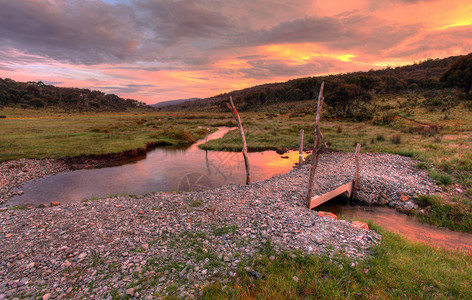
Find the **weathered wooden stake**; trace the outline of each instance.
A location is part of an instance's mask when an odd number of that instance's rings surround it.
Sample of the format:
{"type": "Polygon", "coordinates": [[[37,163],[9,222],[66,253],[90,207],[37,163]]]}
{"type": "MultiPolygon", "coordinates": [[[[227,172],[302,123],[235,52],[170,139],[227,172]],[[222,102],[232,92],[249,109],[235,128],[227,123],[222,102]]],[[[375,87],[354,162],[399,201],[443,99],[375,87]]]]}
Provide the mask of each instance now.
{"type": "Polygon", "coordinates": [[[352,201],[354,198],[357,190],[359,178],[360,164],[360,160],[359,160],[361,144],[358,143],[356,146],[355,155],[356,168],[354,177],[353,181],[352,190],[350,197],[350,201],[352,201]]]}
{"type": "Polygon", "coordinates": [[[315,134],[315,141],[312,153],[312,162],[309,180],[309,184],[306,199],[306,203],[307,207],[310,207],[310,202],[312,197],[314,180],[315,171],[317,167],[318,161],[323,148],[322,145],[320,148],[321,135],[319,122],[320,122],[321,111],[324,100],[323,92],[324,88],[324,82],[322,82],[318,98],[317,111],[315,127],[314,136],[315,134]]]}
{"type": "Polygon", "coordinates": [[[230,103],[227,103],[228,108],[231,110],[232,114],[235,119],[237,123],[241,138],[243,146],[242,147],[242,153],[244,158],[246,170],[246,184],[250,184],[250,168],[248,156],[247,151],[247,146],[245,136],[240,118],[235,106],[234,105],[233,100],[231,95],[230,97],[230,103]]]}
{"type": "Polygon", "coordinates": [[[300,130],[299,145],[299,163],[298,168],[301,169],[303,165],[304,160],[303,155],[303,148],[304,134],[304,130],[302,129],[300,130]]]}
{"type": "Polygon", "coordinates": [[[210,131],[210,129],[208,128],[206,129],[205,144],[205,150],[207,151],[208,150],[207,145],[207,138],[210,131]]]}

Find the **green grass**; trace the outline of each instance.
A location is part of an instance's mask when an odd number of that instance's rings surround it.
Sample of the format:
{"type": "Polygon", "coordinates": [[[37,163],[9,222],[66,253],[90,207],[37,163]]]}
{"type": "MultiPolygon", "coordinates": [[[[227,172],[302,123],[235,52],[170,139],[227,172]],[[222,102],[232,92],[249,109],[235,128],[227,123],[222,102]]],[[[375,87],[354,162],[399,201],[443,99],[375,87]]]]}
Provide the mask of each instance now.
{"type": "Polygon", "coordinates": [[[435,170],[431,170],[428,174],[437,184],[446,186],[452,184],[453,179],[452,178],[450,175],[439,172],[435,170]]]}
{"type": "Polygon", "coordinates": [[[230,115],[214,115],[210,114],[172,113],[143,112],[71,114],[43,111],[3,108],[0,113],[9,116],[1,120],[0,133],[0,162],[20,158],[46,158],[71,157],[83,155],[95,155],[120,152],[140,148],[145,148],[148,143],[160,145],[186,146],[205,136],[206,130],[199,126],[214,127],[231,122],[230,115]]]}
{"type": "Polygon", "coordinates": [[[472,210],[472,206],[471,202],[464,198],[454,198],[449,201],[447,201],[440,196],[432,196],[420,195],[418,200],[418,205],[423,208],[425,208],[425,213],[411,212],[416,215],[418,220],[439,226],[448,228],[454,230],[458,230],[468,232],[472,232],[472,218],[469,212],[472,210]]]}
{"type": "Polygon", "coordinates": [[[472,298],[472,255],[452,251],[438,250],[426,245],[411,242],[397,235],[373,226],[383,237],[382,244],[375,247],[372,257],[352,267],[351,262],[343,256],[319,257],[298,252],[287,252],[276,254],[269,245],[260,251],[260,255],[239,267],[238,278],[227,283],[216,283],[205,289],[203,299],[364,299],[436,299],[441,298],[468,299],[472,298]],[[264,279],[255,279],[245,271],[246,265],[264,275],[264,279]],[[271,255],[275,255],[275,260],[270,260],[271,255]],[[294,276],[298,278],[298,282],[294,280],[294,276]]]}

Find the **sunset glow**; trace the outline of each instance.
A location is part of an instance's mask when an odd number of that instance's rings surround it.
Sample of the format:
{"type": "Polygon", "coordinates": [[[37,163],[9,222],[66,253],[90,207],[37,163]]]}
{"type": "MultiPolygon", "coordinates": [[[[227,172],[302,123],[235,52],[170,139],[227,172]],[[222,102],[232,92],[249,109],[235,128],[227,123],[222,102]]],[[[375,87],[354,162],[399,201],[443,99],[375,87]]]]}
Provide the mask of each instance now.
{"type": "Polygon", "coordinates": [[[48,84],[96,89],[149,103],[175,99],[210,96],[254,85],[302,77],[358,71],[408,64],[428,59],[467,54],[472,51],[472,1],[422,0],[382,1],[362,0],[329,3],[325,1],[243,0],[235,2],[219,0],[192,1],[188,0],[104,0],[64,1],[32,0],[16,1],[0,0],[0,77],[23,81],[42,81],[48,84]]]}

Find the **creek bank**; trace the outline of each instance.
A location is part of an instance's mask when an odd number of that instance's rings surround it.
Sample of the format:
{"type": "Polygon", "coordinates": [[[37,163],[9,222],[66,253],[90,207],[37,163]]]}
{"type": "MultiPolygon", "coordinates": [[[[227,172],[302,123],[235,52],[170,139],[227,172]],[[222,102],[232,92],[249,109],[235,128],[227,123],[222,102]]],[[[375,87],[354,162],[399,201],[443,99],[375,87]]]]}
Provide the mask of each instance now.
{"type": "MultiPolygon", "coordinates": [[[[306,193],[309,167],[305,165],[301,170],[293,169],[288,173],[246,186],[230,185],[214,189],[188,193],[153,193],[132,197],[115,197],[52,207],[20,210],[11,209],[0,211],[0,298],[51,296],[74,298],[111,298],[125,295],[152,299],[153,295],[172,295],[181,298],[201,295],[203,287],[216,280],[237,276],[238,267],[252,257],[257,257],[259,249],[270,242],[276,251],[299,250],[305,253],[330,256],[340,253],[355,261],[370,255],[371,247],[381,242],[381,236],[371,230],[353,228],[353,222],[322,217],[317,212],[306,209],[304,197],[306,193]]],[[[437,189],[427,175],[416,169],[411,159],[389,154],[367,154],[361,154],[362,168],[358,194],[367,199],[376,199],[378,187],[389,198],[398,199],[403,195],[432,193],[437,189]]],[[[315,193],[323,193],[353,178],[352,154],[335,152],[322,155],[316,174],[315,193]]],[[[42,174],[60,169],[62,165],[51,162],[42,174]]],[[[37,161],[28,167],[45,167],[37,161]]],[[[18,173],[26,164],[19,168],[13,167],[18,173]]],[[[19,160],[9,164],[22,164],[19,160]]]]}
{"type": "Polygon", "coordinates": [[[4,241],[0,246],[0,295],[7,298],[43,296],[77,298],[81,297],[100,298],[109,298],[113,295],[130,295],[147,297],[170,294],[182,298],[199,295],[204,286],[215,280],[237,275],[238,266],[258,254],[259,249],[270,241],[278,252],[284,250],[300,250],[306,253],[332,255],[340,252],[355,261],[369,255],[371,247],[380,242],[381,238],[375,231],[352,228],[351,222],[319,217],[316,212],[305,209],[303,196],[308,167],[301,170],[293,170],[287,174],[245,186],[231,185],[215,189],[189,193],[154,193],[133,197],[115,197],[40,209],[10,210],[0,212],[0,236],[4,241]]]}

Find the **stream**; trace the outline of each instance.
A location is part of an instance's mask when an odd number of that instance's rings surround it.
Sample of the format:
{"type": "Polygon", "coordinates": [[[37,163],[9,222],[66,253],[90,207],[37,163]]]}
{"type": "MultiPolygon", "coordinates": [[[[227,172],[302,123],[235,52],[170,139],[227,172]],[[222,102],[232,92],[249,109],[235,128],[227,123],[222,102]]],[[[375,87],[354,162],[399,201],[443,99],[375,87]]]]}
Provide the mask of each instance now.
{"type": "MultiPolygon", "coordinates": [[[[65,204],[93,198],[101,198],[116,195],[136,195],[152,192],[191,191],[209,189],[229,184],[245,184],[245,167],[242,154],[238,152],[212,151],[205,151],[198,148],[205,140],[200,140],[186,149],[160,148],[152,150],[142,157],[134,158],[118,164],[96,169],[84,169],[61,173],[26,183],[21,189],[25,195],[12,197],[5,206],[31,205],[35,206],[55,201],[65,204]]],[[[371,220],[376,224],[415,241],[427,243],[433,246],[452,249],[459,249],[472,252],[472,234],[457,232],[418,222],[414,219],[387,207],[350,206],[344,198],[336,198],[315,209],[329,211],[345,219],[360,220],[364,221],[371,220]]],[[[293,151],[280,155],[273,151],[249,153],[252,181],[259,181],[290,171],[298,160],[298,151],[293,151]]],[[[234,128],[220,127],[218,131],[208,135],[208,140],[218,139],[234,128]]]]}
{"type": "MultiPolygon", "coordinates": [[[[158,148],[148,152],[145,156],[128,160],[117,165],[94,169],[84,169],[51,175],[44,178],[26,183],[20,189],[25,193],[21,196],[14,196],[7,202],[6,206],[49,204],[52,200],[63,204],[75,202],[87,199],[108,197],[112,195],[135,195],[153,192],[192,191],[207,189],[230,184],[245,184],[245,165],[241,152],[209,151],[202,150],[197,147],[206,141],[200,140],[186,149],[164,148],[158,148]]],[[[254,182],[266,179],[290,171],[298,160],[298,152],[291,151],[281,156],[274,151],[248,153],[251,164],[251,178],[254,182]]],[[[218,139],[234,128],[220,127],[218,131],[208,135],[208,140],[218,139]]]]}

